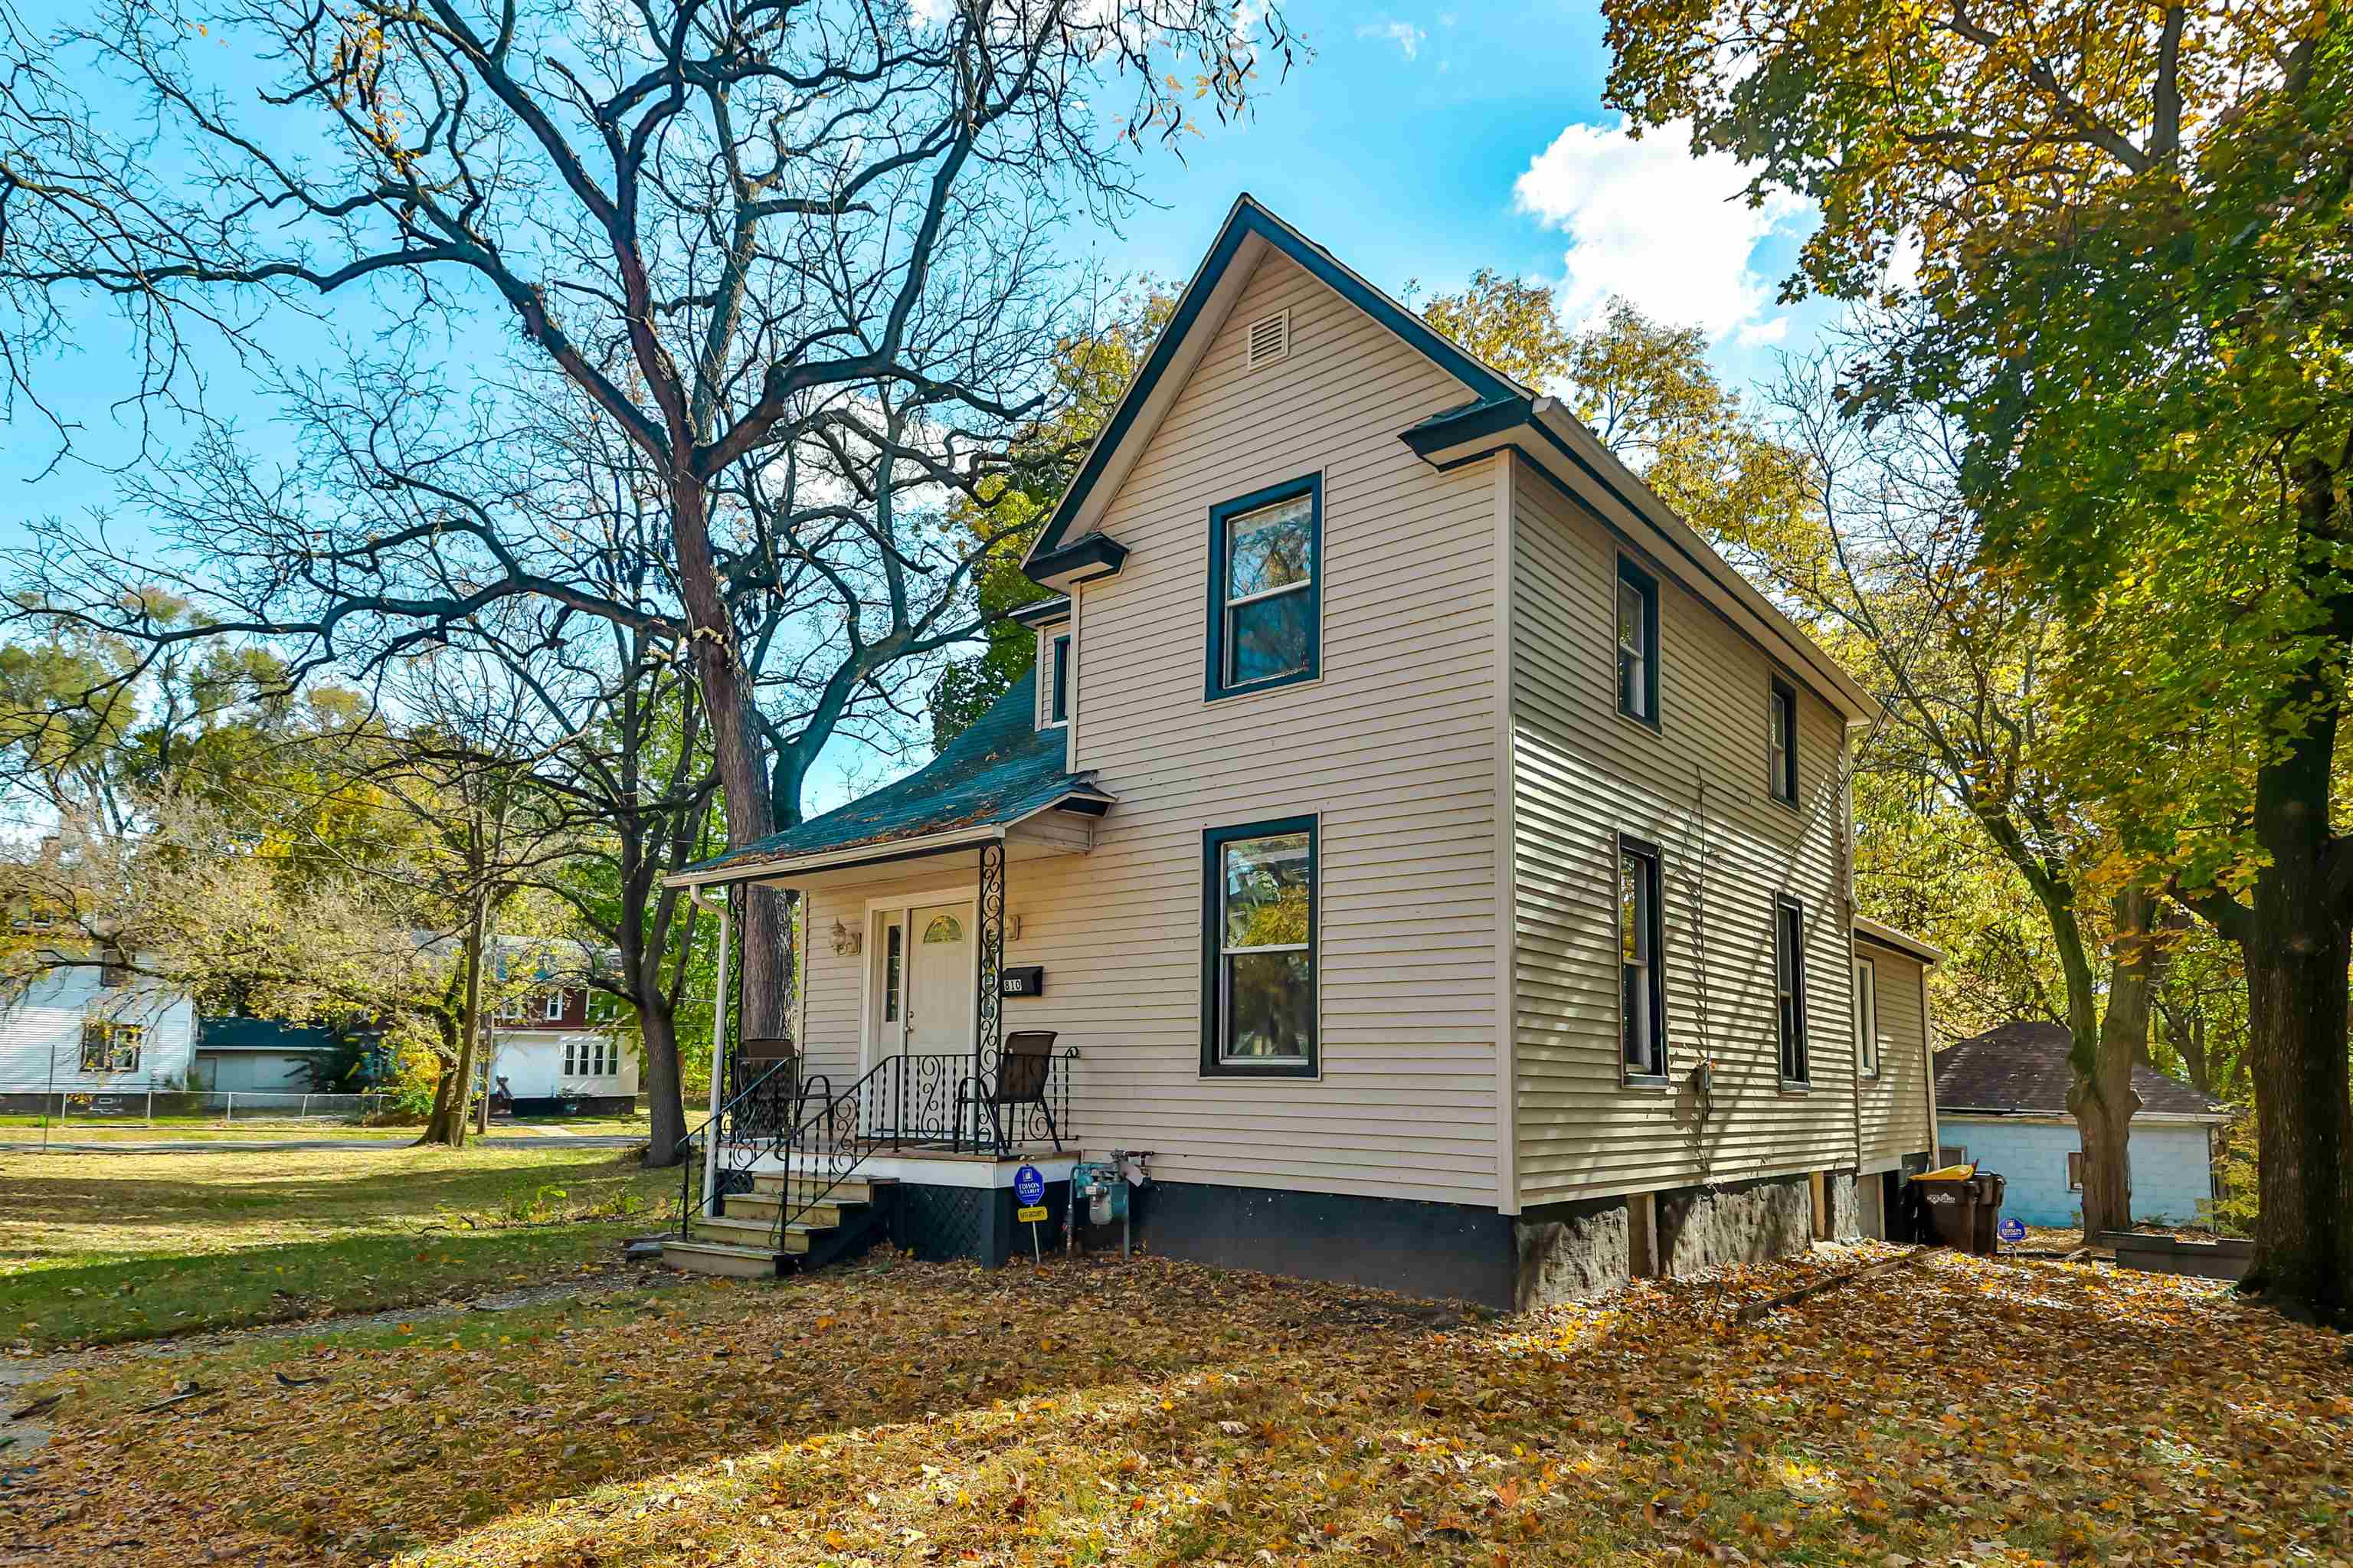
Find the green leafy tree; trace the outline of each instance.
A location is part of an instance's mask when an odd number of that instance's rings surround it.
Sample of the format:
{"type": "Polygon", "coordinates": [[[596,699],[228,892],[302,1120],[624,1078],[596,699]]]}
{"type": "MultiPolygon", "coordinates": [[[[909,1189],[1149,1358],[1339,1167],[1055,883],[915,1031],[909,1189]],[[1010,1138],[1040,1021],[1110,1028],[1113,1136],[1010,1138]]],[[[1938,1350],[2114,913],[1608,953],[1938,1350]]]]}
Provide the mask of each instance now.
{"type": "Polygon", "coordinates": [[[1791,285],[1855,300],[1901,291],[1922,307],[1846,381],[1850,405],[1871,417],[1912,401],[1946,409],[1966,437],[1964,482],[1993,555],[2021,571],[2020,591],[2065,609],[2083,656],[2068,663],[2077,789],[2101,800],[2132,874],[2169,886],[2240,948],[2249,984],[2250,1059],[2262,1142],[2257,1256],[2242,1287],[2299,1314],[2353,1322],[2353,1098],[2347,1086],[2348,959],[2353,952],[2353,840],[2344,833],[2336,745],[2353,636],[2353,337],[2343,131],[2353,103],[2353,22],[2327,5],[2102,7],[2039,0],[2010,6],[1848,6],[1827,0],[1606,0],[1615,61],[1608,96],[1641,128],[1673,127],[1753,166],[1752,195],[1795,191],[1823,212],[1791,285]]]}

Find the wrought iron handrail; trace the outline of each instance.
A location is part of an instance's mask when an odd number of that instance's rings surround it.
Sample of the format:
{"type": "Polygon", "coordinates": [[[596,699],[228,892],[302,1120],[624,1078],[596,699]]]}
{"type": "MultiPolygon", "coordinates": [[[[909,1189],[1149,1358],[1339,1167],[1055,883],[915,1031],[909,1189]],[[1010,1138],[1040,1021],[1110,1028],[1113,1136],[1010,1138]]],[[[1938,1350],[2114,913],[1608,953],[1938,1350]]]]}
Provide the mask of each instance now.
{"type": "Polygon", "coordinates": [[[787,1229],[823,1204],[877,1149],[900,1146],[895,1133],[867,1133],[862,1127],[860,1107],[873,1102],[872,1086],[887,1074],[895,1074],[904,1056],[885,1056],[859,1079],[777,1140],[785,1176],[784,1192],[771,1230],[775,1249],[782,1253],[787,1229]],[[815,1190],[803,1198],[804,1188],[815,1190]]]}
{"type": "MultiPolygon", "coordinates": [[[[670,1150],[673,1160],[692,1152],[694,1146],[708,1133],[723,1148],[740,1147],[740,1140],[725,1138],[726,1129],[779,1075],[797,1070],[798,1062],[790,1058],[776,1062],[724,1103],[696,1128],[680,1136],[670,1150]]],[[[689,1224],[699,1205],[693,1194],[698,1162],[689,1158],[681,1160],[681,1197],[678,1231],[682,1239],[690,1234],[689,1224]]],[[[789,1128],[797,1116],[799,1104],[809,1097],[812,1085],[823,1083],[829,1096],[830,1083],[821,1074],[796,1086],[795,1104],[783,1119],[783,1125],[789,1128]]],[[[713,1196],[724,1192],[723,1179],[713,1179],[713,1196]]]]}

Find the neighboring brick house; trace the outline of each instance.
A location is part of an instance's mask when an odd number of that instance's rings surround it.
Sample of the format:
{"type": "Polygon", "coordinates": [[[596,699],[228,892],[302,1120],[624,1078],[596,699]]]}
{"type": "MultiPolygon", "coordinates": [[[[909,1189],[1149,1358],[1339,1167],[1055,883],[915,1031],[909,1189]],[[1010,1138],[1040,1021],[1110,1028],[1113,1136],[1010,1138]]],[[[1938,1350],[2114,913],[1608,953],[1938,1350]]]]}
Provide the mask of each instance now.
{"type": "MultiPolygon", "coordinates": [[[[2007,1179],[2004,1213],[2035,1225],[2068,1226],[2081,1224],[2082,1156],[2078,1126],[2066,1109],[2071,1036],[2066,1027],[2045,1020],[2010,1023],[1946,1046],[1934,1058],[1943,1162],[1973,1160],[2007,1179]]],[[[2128,1161],[2132,1217],[2142,1223],[2186,1224],[2202,1221],[2214,1192],[2215,1144],[2229,1114],[2191,1086],[2145,1065],[2134,1068],[2133,1084],[2143,1104],[2131,1124],[2128,1161]]]]}
{"type": "Polygon", "coordinates": [[[502,1078],[514,1097],[514,1113],[522,1116],[621,1114],[634,1108],[638,1086],[637,1053],[607,1020],[593,1017],[588,988],[552,983],[547,988],[510,994],[491,1016],[491,1042],[489,1083],[494,1087],[502,1078]]]}

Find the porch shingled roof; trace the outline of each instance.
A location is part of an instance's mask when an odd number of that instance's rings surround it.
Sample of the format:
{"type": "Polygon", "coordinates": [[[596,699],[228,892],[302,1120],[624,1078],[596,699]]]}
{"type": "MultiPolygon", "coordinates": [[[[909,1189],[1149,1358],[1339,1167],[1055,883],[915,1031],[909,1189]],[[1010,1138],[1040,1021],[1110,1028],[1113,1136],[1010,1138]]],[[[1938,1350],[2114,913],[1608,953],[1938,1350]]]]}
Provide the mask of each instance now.
{"type": "Polygon", "coordinates": [[[1037,728],[1035,670],[1022,678],[924,768],[829,812],[684,869],[685,876],[841,852],[967,829],[1013,823],[1075,795],[1103,800],[1091,775],[1067,772],[1064,730],[1037,728]]]}

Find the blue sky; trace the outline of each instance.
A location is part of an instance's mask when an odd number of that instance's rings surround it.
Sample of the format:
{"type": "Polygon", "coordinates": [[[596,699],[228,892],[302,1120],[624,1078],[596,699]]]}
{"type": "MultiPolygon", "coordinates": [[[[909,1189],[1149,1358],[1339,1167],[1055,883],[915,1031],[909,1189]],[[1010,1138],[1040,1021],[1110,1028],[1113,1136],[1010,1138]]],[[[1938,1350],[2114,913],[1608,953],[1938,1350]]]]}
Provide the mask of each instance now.
{"type": "MultiPolygon", "coordinates": [[[[1182,162],[1156,151],[1144,159],[1142,184],[1155,205],[1134,212],[1117,231],[1074,235],[1073,241],[1115,269],[1182,281],[1193,269],[1237,192],[1248,190],[1378,285],[1398,292],[1418,279],[1425,293],[1454,289],[1482,264],[1550,283],[1572,321],[1591,313],[1611,292],[1625,293],[1655,317],[1704,328],[1722,372],[1737,384],[1770,375],[1777,351],[1801,347],[1827,315],[1821,306],[1779,307],[1773,300],[1810,219],[1794,208],[1754,212],[1732,200],[1740,174],[1725,160],[1691,160],[1684,137],[1660,132],[1635,143],[1600,101],[1609,62],[1599,8],[1592,4],[1372,9],[1312,3],[1286,10],[1314,52],[1284,80],[1267,76],[1255,116],[1239,126],[1207,125],[1182,162]]],[[[40,474],[53,448],[47,432],[21,412],[0,430],[0,547],[19,541],[26,516],[78,513],[111,499],[111,481],[75,464],[40,474]]],[[[132,435],[106,407],[129,388],[128,341],[106,317],[93,313],[79,353],[47,390],[87,428],[81,443],[92,456],[129,455],[132,435]]]]}

